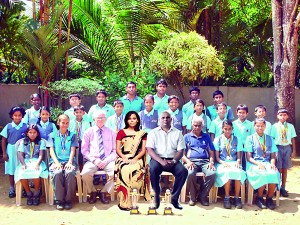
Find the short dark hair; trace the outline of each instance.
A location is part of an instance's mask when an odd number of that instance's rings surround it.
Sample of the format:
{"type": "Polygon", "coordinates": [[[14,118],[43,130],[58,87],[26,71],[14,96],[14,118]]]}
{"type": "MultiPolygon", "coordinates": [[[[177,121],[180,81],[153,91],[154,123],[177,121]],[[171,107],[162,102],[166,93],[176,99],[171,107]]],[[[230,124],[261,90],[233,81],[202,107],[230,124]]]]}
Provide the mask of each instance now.
{"type": "Polygon", "coordinates": [[[197,91],[199,95],[200,93],[200,89],[198,87],[194,86],[189,89],[189,93],[190,95],[192,91],[197,91]]]}
{"type": "Polygon", "coordinates": [[[248,107],[244,104],[239,104],[237,107],[236,112],[238,112],[240,110],[245,110],[248,114],[248,107]]]}
{"type": "Polygon", "coordinates": [[[124,106],[124,103],[120,100],[116,100],[115,102],[114,100],[113,107],[114,107],[119,104],[122,104],[120,105],[124,106]]]}
{"type": "Polygon", "coordinates": [[[83,105],[79,105],[74,107],[74,111],[75,113],[78,109],[79,110],[85,111],[85,109],[83,105]]]}
{"type": "Polygon", "coordinates": [[[222,124],[222,128],[226,125],[228,125],[232,127],[233,129],[233,124],[231,120],[227,120],[227,119],[223,121],[222,124]]]}
{"type": "Polygon", "coordinates": [[[166,86],[167,88],[168,84],[167,81],[165,79],[161,79],[156,82],[156,86],[160,85],[161,84],[166,86]]]}
{"type": "Polygon", "coordinates": [[[32,99],[37,97],[38,98],[41,100],[41,98],[40,94],[36,93],[34,93],[30,95],[30,99],[32,100],[32,99]]]}
{"type": "Polygon", "coordinates": [[[220,102],[222,103],[217,104],[216,109],[219,110],[217,109],[221,106],[225,106],[226,110],[227,108],[227,104],[224,102],[220,102]]]}
{"type": "Polygon", "coordinates": [[[213,92],[213,98],[217,95],[222,95],[220,96],[224,97],[224,95],[222,91],[218,90],[217,90],[213,92]]]}
{"type": "Polygon", "coordinates": [[[154,96],[150,94],[148,94],[144,97],[143,101],[144,99],[144,103],[148,97],[149,98],[154,102],[154,96]]]}
{"type": "Polygon", "coordinates": [[[78,93],[74,93],[69,95],[69,100],[73,97],[78,97],[76,98],[81,99],[81,97],[78,93]]]}
{"type": "Polygon", "coordinates": [[[204,101],[200,99],[196,99],[194,103],[194,107],[197,103],[201,103],[203,106],[204,108],[205,104],[204,101]]]}
{"type": "Polygon", "coordinates": [[[127,82],[126,86],[127,88],[129,84],[132,84],[136,87],[137,86],[135,82],[131,81],[127,82]]]}
{"type": "Polygon", "coordinates": [[[287,109],[285,108],[279,108],[277,112],[277,116],[279,113],[286,113],[288,116],[289,113],[287,109]]]}
{"type": "Polygon", "coordinates": [[[174,99],[176,99],[179,103],[179,97],[175,95],[172,95],[168,97],[168,102],[169,104],[171,100],[174,99]]]}
{"type": "Polygon", "coordinates": [[[262,123],[266,124],[266,120],[263,118],[255,118],[254,121],[254,125],[259,122],[264,122],[262,123]]]}
{"type": "Polygon", "coordinates": [[[107,96],[107,92],[106,91],[102,89],[103,90],[98,90],[96,93],[96,98],[100,93],[103,94],[106,98],[107,96]]]}
{"type": "Polygon", "coordinates": [[[37,125],[35,124],[29,124],[28,128],[26,130],[26,138],[24,140],[24,144],[27,145],[30,143],[30,140],[28,136],[27,137],[28,132],[32,129],[34,129],[37,133],[38,134],[35,140],[34,141],[35,144],[38,144],[40,142],[41,138],[41,136],[37,125]]]}
{"type": "Polygon", "coordinates": [[[255,107],[255,112],[259,111],[257,110],[260,109],[265,109],[263,110],[267,111],[265,106],[260,104],[255,107]]]}

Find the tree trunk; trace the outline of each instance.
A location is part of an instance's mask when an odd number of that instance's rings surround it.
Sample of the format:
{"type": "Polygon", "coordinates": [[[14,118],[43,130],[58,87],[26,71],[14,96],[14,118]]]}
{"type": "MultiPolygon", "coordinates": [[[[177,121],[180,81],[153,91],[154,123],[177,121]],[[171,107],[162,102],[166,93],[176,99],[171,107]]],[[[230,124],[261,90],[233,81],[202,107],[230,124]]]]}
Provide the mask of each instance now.
{"type": "Polygon", "coordinates": [[[295,125],[295,90],[296,68],[297,59],[298,41],[298,34],[299,14],[297,17],[298,0],[272,0],[272,15],[273,29],[274,51],[273,73],[274,77],[275,93],[275,116],[278,108],[286,108],[289,112],[289,121],[295,125]]]}

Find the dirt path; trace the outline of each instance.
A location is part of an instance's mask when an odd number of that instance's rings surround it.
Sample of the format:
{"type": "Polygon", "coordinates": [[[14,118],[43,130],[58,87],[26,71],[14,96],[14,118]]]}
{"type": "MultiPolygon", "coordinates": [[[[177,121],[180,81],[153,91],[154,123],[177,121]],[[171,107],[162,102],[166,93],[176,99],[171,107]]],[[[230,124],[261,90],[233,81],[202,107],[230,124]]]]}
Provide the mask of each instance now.
{"type": "Polygon", "coordinates": [[[204,208],[198,203],[193,207],[184,204],[184,208],[182,211],[178,210],[173,210],[174,216],[163,216],[163,211],[164,205],[162,204],[156,216],[147,216],[148,204],[144,203],[139,204],[141,215],[130,215],[129,212],[123,212],[118,209],[116,201],[108,205],[104,205],[98,202],[94,205],[86,203],[76,203],[71,211],[64,211],[58,212],[54,206],[48,206],[42,198],[42,203],[37,207],[30,207],[26,206],[26,199],[22,199],[23,206],[15,207],[15,199],[9,199],[7,195],[8,189],[8,178],[3,173],[3,162],[0,163],[0,200],[0,211],[1,213],[0,224],[20,224],[24,225],[43,224],[65,225],[74,224],[99,224],[103,225],[130,224],[162,224],[166,225],[183,224],[222,224],[226,225],[245,224],[298,224],[300,220],[299,204],[300,200],[300,157],[292,161],[294,165],[288,173],[288,179],[287,188],[290,194],[289,198],[281,198],[279,207],[273,211],[269,210],[261,210],[255,205],[249,206],[245,204],[242,210],[235,209],[227,210],[223,208],[222,199],[219,198],[217,203],[204,208]]]}

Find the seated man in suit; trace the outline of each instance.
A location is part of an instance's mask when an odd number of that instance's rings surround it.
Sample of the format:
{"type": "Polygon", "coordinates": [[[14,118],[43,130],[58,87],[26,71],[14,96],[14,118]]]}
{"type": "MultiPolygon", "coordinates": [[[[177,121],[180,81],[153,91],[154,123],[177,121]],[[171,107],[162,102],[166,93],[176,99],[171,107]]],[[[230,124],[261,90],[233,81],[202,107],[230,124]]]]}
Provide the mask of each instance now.
{"type": "Polygon", "coordinates": [[[104,111],[100,110],[93,113],[93,118],[95,122],[95,126],[88,128],[84,134],[82,141],[81,151],[84,158],[85,163],[83,169],[81,173],[83,182],[87,187],[87,192],[90,193],[89,203],[91,204],[95,203],[97,199],[97,195],[99,195],[100,200],[103,204],[107,204],[110,202],[106,197],[106,193],[110,191],[114,186],[113,176],[114,174],[114,168],[116,156],[116,135],[114,131],[109,128],[104,126],[106,119],[106,115],[104,111]],[[108,181],[98,194],[93,182],[93,174],[99,170],[103,170],[107,173],[109,177],[108,181]]]}

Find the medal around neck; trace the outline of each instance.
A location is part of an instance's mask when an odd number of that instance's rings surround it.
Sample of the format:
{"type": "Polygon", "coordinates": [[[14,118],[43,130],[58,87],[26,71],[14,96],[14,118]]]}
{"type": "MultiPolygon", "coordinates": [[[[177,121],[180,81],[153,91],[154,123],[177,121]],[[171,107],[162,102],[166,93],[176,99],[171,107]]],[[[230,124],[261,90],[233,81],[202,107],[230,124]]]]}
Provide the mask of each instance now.
{"type": "Polygon", "coordinates": [[[155,193],[153,189],[151,189],[150,195],[151,199],[150,202],[150,206],[148,210],[148,215],[157,215],[157,213],[155,203],[155,193]]]}
{"type": "Polygon", "coordinates": [[[171,194],[169,189],[167,189],[165,194],[165,198],[166,206],[164,209],[164,215],[173,215],[172,209],[170,204],[171,202],[171,194]]]}
{"type": "Polygon", "coordinates": [[[131,194],[132,202],[132,206],[130,212],[131,215],[136,215],[141,213],[139,212],[137,204],[138,200],[138,194],[137,189],[133,189],[131,194]]]}

